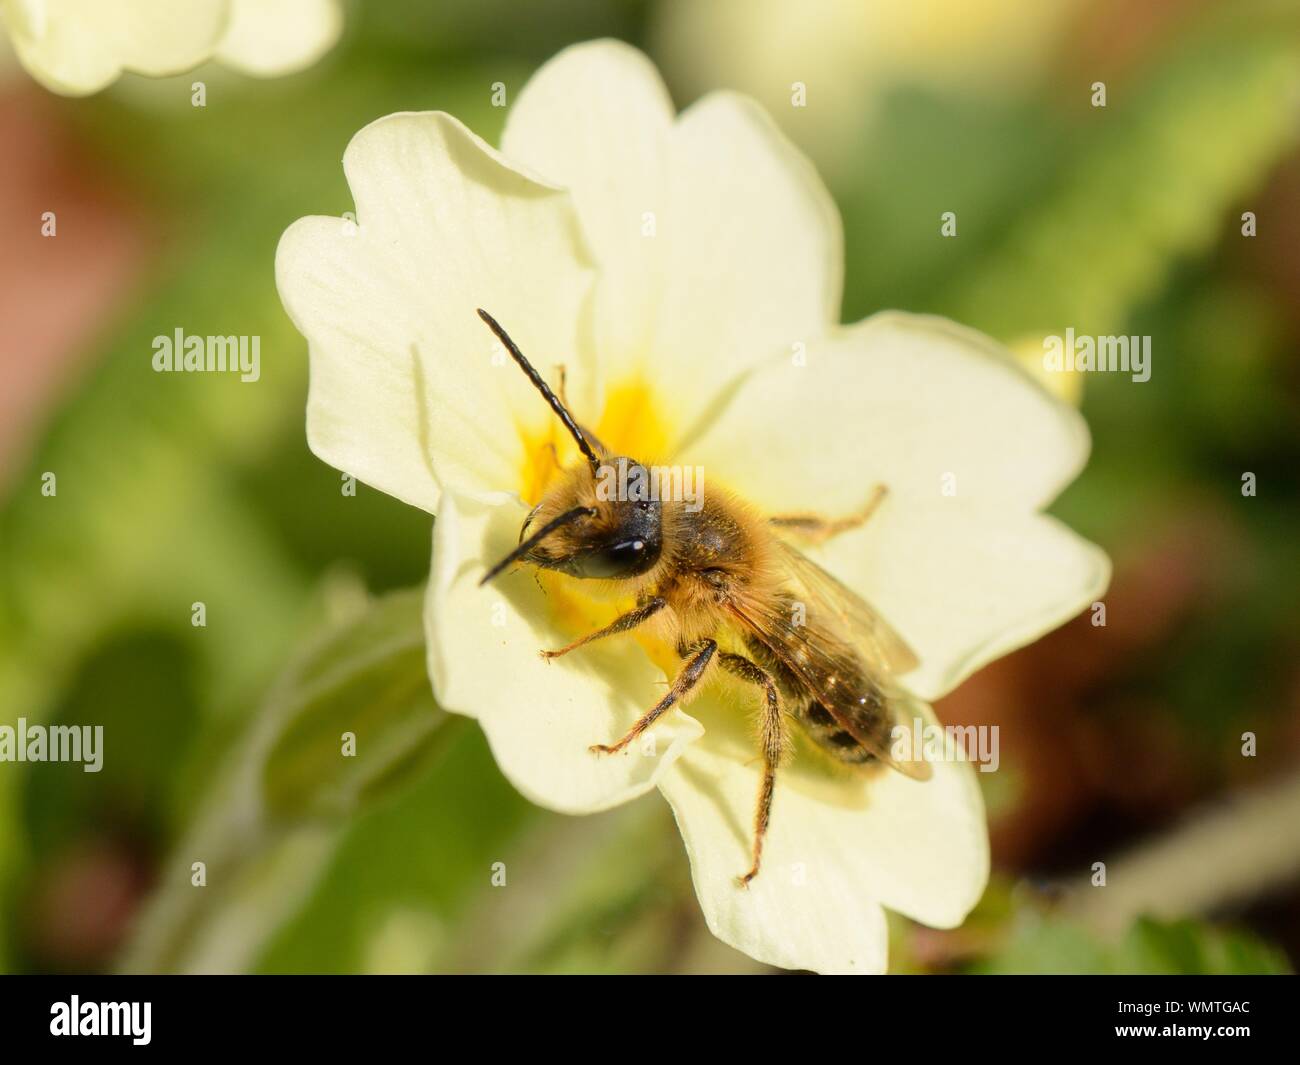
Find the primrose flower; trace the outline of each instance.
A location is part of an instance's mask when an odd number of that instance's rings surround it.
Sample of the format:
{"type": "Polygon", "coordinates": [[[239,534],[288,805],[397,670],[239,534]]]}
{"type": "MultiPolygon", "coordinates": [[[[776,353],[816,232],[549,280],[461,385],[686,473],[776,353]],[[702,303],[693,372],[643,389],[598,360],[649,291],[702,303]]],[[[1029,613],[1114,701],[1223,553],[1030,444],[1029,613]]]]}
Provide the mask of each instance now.
{"type": "Polygon", "coordinates": [[[336,42],[342,27],[342,12],[337,0],[53,0],[0,0],[0,29],[7,29],[19,60],[31,75],[52,91],[67,95],[86,95],[107,87],[125,71],[163,77],[186,71],[213,57],[245,73],[260,76],[287,74],[312,64],[336,42]]]}
{"type": "Polygon", "coordinates": [[[478,719],[503,772],[532,801],[571,814],[602,810],[658,788],[675,810],[708,926],[719,938],[771,965],[839,972],[885,971],[885,907],[935,927],[957,926],[982,894],[989,864],[986,826],[973,767],[947,752],[924,783],[888,769],[861,775],[829,765],[790,722],[797,750],[779,772],[761,873],[742,889],[735,879],[748,868],[763,761],[754,736],[761,696],[716,669],[686,708],[674,707],[623,753],[602,756],[588,749],[623,737],[683,667],[672,646],[641,630],[601,640],[549,661],[538,655],[601,627],[633,604],[618,588],[525,566],[480,587],[486,572],[516,546],[531,508],[581,459],[574,440],[475,313],[482,307],[498,320],[587,431],[614,454],[697,469],[763,514],[854,515],[881,485],[888,492],[869,520],[806,551],[889,621],[920,661],[900,682],[918,699],[936,699],[988,661],[1036,638],[1094,601],[1108,581],[1107,557],[1040,510],[1082,469],[1090,442],[1079,414],[1043,390],[994,342],[944,320],[891,312],[839,326],[842,255],[839,215],[815,172],[754,103],[730,94],[709,95],[677,117],[655,68],[635,49],[600,41],[567,49],[532,77],[511,110],[499,152],[445,113],[390,114],[357,133],[343,156],[356,219],[304,217],[284,233],[275,263],[281,299],[309,345],[308,443],[320,458],[370,485],[436,515],[426,614],[429,672],[440,706],[478,719]]]}

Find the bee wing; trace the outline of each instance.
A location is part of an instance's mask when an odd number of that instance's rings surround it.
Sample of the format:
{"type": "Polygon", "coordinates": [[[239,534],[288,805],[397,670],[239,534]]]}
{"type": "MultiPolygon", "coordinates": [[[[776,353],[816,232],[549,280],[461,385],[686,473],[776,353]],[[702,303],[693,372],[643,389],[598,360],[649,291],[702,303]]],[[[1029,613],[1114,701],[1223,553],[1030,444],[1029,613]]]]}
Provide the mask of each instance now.
{"type": "Polygon", "coordinates": [[[843,635],[817,620],[822,617],[836,618],[831,604],[812,595],[806,605],[809,617],[801,622],[785,604],[749,600],[728,607],[739,624],[769,649],[835,719],[836,723],[881,762],[915,780],[928,780],[932,771],[925,761],[901,761],[893,757],[887,744],[855,718],[852,712],[858,698],[868,693],[846,690],[846,678],[861,678],[879,698],[880,709],[891,718],[891,727],[910,728],[910,717],[925,716],[917,700],[895,683],[889,673],[870,660],[864,659],[848,632],[843,635]]]}
{"type": "Polygon", "coordinates": [[[894,675],[907,673],[919,665],[918,658],[898,633],[862,598],[793,546],[779,539],[777,557],[787,584],[797,594],[803,592],[808,613],[828,615],[838,621],[841,638],[850,642],[858,650],[867,666],[894,675]]]}

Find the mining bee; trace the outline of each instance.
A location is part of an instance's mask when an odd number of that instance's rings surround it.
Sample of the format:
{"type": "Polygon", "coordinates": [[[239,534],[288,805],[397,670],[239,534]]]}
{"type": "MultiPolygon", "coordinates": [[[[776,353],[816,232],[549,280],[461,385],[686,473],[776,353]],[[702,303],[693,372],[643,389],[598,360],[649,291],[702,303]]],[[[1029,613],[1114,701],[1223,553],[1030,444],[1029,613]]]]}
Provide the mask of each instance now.
{"type": "Polygon", "coordinates": [[[646,470],[634,457],[613,455],[577,421],[496,320],[481,308],[480,315],[575,440],[584,461],[563,471],[525,520],[518,545],[481,578],[484,585],[517,561],[584,580],[607,582],[636,602],[634,608],[561,648],[540,652],[551,660],[590,643],[645,626],[667,640],[684,663],[665,695],[618,741],[589,748],[602,756],[622,751],[672,707],[681,707],[717,667],[755,688],[760,699],[760,743],[763,771],[755,815],[751,868],[736,880],[744,888],[758,873],[772,808],[777,770],[791,750],[785,714],[787,709],[811,740],[842,765],[865,770],[885,764],[919,781],[931,775],[927,762],[894,760],[889,753],[893,728],[922,711],[893,678],[917,666],[917,657],[869,605],[778,534],[779,529],[816,542],[866,521],[885,495],[880,485],[860,513],[837,521],[810,514],[761,517],[741,498],[711,487],[698,509],[664,498],[610,498],[596,489],[603,470],[615,463],[646,470]]]}

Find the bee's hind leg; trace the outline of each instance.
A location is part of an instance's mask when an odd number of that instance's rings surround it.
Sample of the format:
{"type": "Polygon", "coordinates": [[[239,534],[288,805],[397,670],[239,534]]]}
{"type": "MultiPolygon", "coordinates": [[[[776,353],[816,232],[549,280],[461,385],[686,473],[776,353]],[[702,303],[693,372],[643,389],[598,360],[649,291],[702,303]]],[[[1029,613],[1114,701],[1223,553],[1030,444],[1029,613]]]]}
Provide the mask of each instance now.
{"type": "Polygon", "coordinates": [[[828,518],[814,514],[790,514],[773,516],[768,519],[770,524],[799,534],[812,543],[819,544],[842,532],[861,526],[870,518],[888,493],[884,484],[877,484],[873,490],[871,497],[862,509],[846,517],[840,518],[828,518]]]}
{"type": "Polygon", "coordinates": [[[690,648],[690,656],[665,695],[656,705],[636,722],[625,736],[614,745],[593,745],[590,749],[593,753],[612,754],[622,750],[655,722],[665,712],[685,699],[701,680],[717,649],[716,641],[707,638],[690,648]]]}
{"type": "Polygon", "coordinates": [[[788,745],[777,688],[773,679],[767,672],[749,659],[737,654],[724,653],[719,656],[720,665],[729,672],[741,679],[762,688],[765,696],[761,726],[761,742],[764,766],[756,811],[751,866],[748,872],[736,878],[737,885],[744,888],[759,874],[764,842],[770,820],[775,784],[776,772],[788,749],[788,745]]]}

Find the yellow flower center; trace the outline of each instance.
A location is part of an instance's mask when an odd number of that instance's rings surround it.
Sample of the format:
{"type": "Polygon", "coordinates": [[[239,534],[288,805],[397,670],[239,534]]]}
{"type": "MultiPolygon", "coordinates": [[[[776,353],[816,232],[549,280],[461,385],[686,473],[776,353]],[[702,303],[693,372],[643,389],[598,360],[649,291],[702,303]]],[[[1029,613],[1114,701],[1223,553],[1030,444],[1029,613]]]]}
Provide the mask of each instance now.
{"type": "MultiPolygon", "coordinates": [[[[643,462],[651,462],[665,455],[674,435],[674,428],[666,413],[666,407],[653,387],[640,375],[614,384],[607,391],[602,412],[593,424],[580,411],[574,411],[574,418],[615,454],[628,456],[643,462]]],[[[557,418],[550,415],[540,430],[519,426],[524,446],[525,459],[520,477],[520,497],[531,506],[539,502],[560,472],[580,460],[577,447],[557,418]]]]}
{"type": "MultiPolygon", "coordinates": [[[[650,383],[639,375],[615,383],[607,389],[601,416],[592,423],[579,411],[573,411],[575,419],[613,453],[649,463],[667,454],[676,430],[667,414],[665,403],[650,383]]],[[[519,426],[525,458],[520,474],[520,496],[530,507],[539,503],[561,472],[582,460],[578,448],[557,418],[550,416],[540,430],[519,426]]],[[[580,580],[552,572],[539,570],[538,577],[546,591],[552,617],[564,632],[577,636],[599,628],[635,605],[633,597],[596,598],[580,580]]],[[[633,633],[654,661],[671,674],[680,666],[672,647],[643,633],[633,633]]]]}
{"type": "MultiPolygon", "coordinates": [[[[594,424],[579,411],[572,411],[581,426],[595,435],[613,454],[627,456],[647,464],[674,459],[671,450],[680,428],[670,418],[664,396],[640,375],[618,382],[607,390],[603,409],[594,424]]],[[[635,606],[634,596],[597,597],[595,584],[540,568],[535,574],[545,591],[549,617],[568,639],[596,631],[635,606]]],[[[582,461],[577,447],[557,418],[549,416],[544,424],[531,428],[519,426],[525,457],[520,473],[520,496],[530,507],[539,503],[561,472],[582,461]]],[[[852,771],[806,740],[801,730],[790,731],[798,752],[795,763],[784,771],[786,781],[835,803],[859,803],[867,782],[864,774],[852,771]]],[[[754,690],[716,671],[707,686],[722,696],[723,704],[700,717],[717,741],[729,743],[744,762],[752,758],[752,737],[747,723],[752,715],[754,690]]],[[[642,628],[616,639],[634,638],[668,679],[680,672],[681,660],[671,644],[642,628]]]]}

